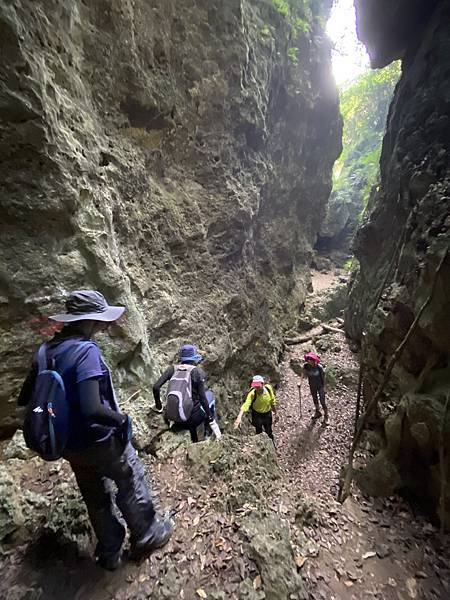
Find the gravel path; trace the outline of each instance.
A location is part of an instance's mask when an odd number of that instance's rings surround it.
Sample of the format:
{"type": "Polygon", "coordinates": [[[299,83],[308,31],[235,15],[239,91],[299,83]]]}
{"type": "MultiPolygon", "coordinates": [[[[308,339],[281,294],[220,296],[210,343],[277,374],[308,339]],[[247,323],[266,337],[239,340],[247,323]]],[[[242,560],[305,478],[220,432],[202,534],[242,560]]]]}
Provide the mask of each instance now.
{"type": "MultiPolygon", "coordinates": [[[[336,599],[364,600],[375,597],[381,600],[432,599],[450,599],[450,552],[449,535],[442,539],[437,529],[400,498],[378,499],[365,498],[356,488],[342,506],[336,501],[340,468],[346,461],[352,436],[355,409],[358,363],[357,356],[350,349],[344,334],[335,333],[328,336],[328,351],[317,351],[328,370],[333,372],[334,385],[327,388],[327,401],[329,409],[329,423],[325,426],[321,420],[311,420],[314,409],[307,383],[303,383],[301,417],[297,385],[299,378],[290,367],[291,361],[301,360],[304,352],[315,349],[311,342],[289,348],[282,364],[283,377],[278,396],[280,405],[278,419],[274,428],[279,459],[286,476],[288,489],[297,489],[309,498],[316,514],[309,525],[304,526],[298,535],[307,537],[309,542],[303,550],[304,558],[303,574],[308,584],[311,599],[331,600],[336,599]]],[[[320,277],[313,280],[314,290],[323,289],[333,281],[333,277],[320,277]]]]}

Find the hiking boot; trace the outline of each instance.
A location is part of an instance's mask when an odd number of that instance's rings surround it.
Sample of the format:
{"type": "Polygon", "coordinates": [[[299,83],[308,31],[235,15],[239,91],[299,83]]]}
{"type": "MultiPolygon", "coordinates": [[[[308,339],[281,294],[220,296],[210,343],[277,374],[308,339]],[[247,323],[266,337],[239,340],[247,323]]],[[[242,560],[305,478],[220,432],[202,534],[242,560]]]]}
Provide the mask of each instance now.
{"type": "Polygon", "coordinates": [[[328,423],[328,411],[326,410],[324,410],[324,416],[323,420],[324,424],[328,423]]]}
{"type": "Polygon", "coordinates": [[[321,413],[319,409],[316,409],[314,415],[313,413],[312,419],[317,419],[321,417],[321,413]]]}
{"type": "Polygon", "coordinates": [[[122,563],[121,556],[121,551],[116,554],[111,556],[101,556],[97,557],[97,564],[104,569],[111,571],[115,571],[120,567],[122,563]]]}
{"type": "Polygon", "coordinates": [[[155,518],[146,536],[141,540],[132,545],[130,552],[130,560],[138,561],[146,556],[156,549],[161,548],[169,541],[173,531],[173,527],[171,521],[169,520],[160,521],[155,518]]]}

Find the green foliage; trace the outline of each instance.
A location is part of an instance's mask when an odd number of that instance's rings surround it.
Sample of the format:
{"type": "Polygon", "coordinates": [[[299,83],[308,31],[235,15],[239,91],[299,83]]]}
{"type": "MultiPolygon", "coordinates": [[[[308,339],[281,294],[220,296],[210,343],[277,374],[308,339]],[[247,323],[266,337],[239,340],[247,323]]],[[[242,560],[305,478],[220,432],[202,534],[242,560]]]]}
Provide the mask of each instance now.
{"type": "Polygon", "coordinates": [[[344,269],[348,271],[349,272],[351,272],[356,263],[356,259],[354,257],[347,260],[344,265],[344,269]]]}
{"type": "Polygon", "coordinates": [[[301,32],[307,36],[311,31],[311,23],[316,19],[322,26],[324,23],[324,11],[325,5],[324,0],[272,0],[273,5],[280,14],[290,21],[296,36],[301,32]]]}
{"type": "Polygon", "coordinates": [[[368,72],[359,77],[355,83],[341,93],[341,111],[344,121],[343,143],[344,151],[340,160],[344,162],[354,147],[369,136],[374,140],[380,140],[384,130],[387,111],[401,69],[398,62],[383,69],[368,72]]]}
{"type": "Polygon", "coordinates": [[[261,34],[264,36],[270,36],[272,32],[271,33],[271,29],[268,25],[264,25],[261,29],[261,34]]]}
{"type": "Polygon", "coordinates": [[[278,12],[284,16],[288,16],[290,12],[290,8],[289,3],[285,0],[272,0],[273,3],[278,12]]]}
{"type": "Polygon", "coordinates": [[[387,113],[394,89],[400,73],[400,65],[398,62],[380,70],[367,72],[360,77],[349,87],[341,92],[341,111],[344,123],[343,138],[343,151],[335,166],[333,177],[334,182],[333,191],[335,195],[339,195],[341,201],[356,204],[362,209],[367,203],[372,188],[375,184],[378,176],[382,137],[384,133],[387,113]]]}
{"type": "Polygon", "coordinates": [[[299,48],[295,47],[290,47],[288,50],[288,54],[289,58],[293,64],[297,65],[298,63],[298,56],[299,48]]]}
{"type": "Polygon", "coordinates": [[[296,17],[293,22],[293,23],[292,27],[295,32],[296,35],[300,31],[304,33],[306,35],[310,34],[311,30],[311,26],[309,22],[305,20],[300,17],[296,17]]]}
{"type": "MultiPolygon", "coordinates": [[[[324,0],[271,0],[277,11],[287,20],[291,28],[291,39],[294,43],[298,43],[298,39],[302,36],[309,37],[312,31],[313,23],[316,22],[322,27],[324,23],[324,0]]],[[[297,65],[299,61],[298,53],[300,49],[293,44],[288,50],[288,55],[292,64],[297,65]]],[[[265,26],[263,35],[267,35],[265,26]]]]}

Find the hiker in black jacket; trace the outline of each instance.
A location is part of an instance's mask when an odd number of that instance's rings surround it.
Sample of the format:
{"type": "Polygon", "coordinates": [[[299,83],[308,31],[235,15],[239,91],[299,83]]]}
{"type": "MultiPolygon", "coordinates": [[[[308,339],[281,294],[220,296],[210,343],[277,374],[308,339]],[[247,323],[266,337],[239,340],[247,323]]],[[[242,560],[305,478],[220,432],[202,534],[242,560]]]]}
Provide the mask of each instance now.
{"type": "Polygon", "coordinates": [[[324,423],[328,423],[328,411],[325,394],[325,379],[324,368],[320,361],[320,358],[313,352],[309,352],[304,355],[305,362],[302,372],[300,386],[305,376],[308,380],[311,394],[315,408],[313,419],[320,418],[321,414],[319,407],[319,400],[323,411],[324,419],[324,423]]]}
{"type": "MultiPolygon", "coordinates": [[[[211,412],[206,393],[204,382],[206,377],[204,372],[196,365],[203,359],[195,346],[190,344],[184,344],[180,351],[180,365],[195,365],[191,372],[193,410],[188,420],[183,423],[182,427],[188,429],[190,433],[192,442],[198,442],[197,427],[203,423],[214,423],[214,417],[211,412]]],[[[158,413],[163,411],[160,394],[161,387],[171,379],[175,372],[175,368],[172,364],[164,372],[158,380],[153,386],[153,392],[155,404],[155,409],[158,413]]]]}

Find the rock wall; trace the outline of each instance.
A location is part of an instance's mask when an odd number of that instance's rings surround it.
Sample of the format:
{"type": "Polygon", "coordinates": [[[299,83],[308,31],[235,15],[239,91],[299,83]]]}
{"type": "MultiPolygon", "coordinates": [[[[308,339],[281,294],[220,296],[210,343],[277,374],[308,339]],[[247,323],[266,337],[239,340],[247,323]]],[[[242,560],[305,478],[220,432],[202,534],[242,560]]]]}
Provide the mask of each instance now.
{"type": "Polygon", "coordinates": [[[1,80],[0,199],[1,204],[0,269],[0,434],[16,428],[15,396],[37,343],[53,332],[46,317],[59,309],[67,290],[93,287],[103,292],[110,302],[127,305],[126,315],[103,344],[123,391],[140,388],[145,392],[161,366],[172,358],[180,343],[189,340],[200,345],[213,378],[247,377],[254,368],[274,376],[281,345],[281,331],[295,320],[309,281],[308,263],[330,189],[331,167],[340,150],[341,127],[336,90],[330,74],[330,49],[322,28],[331,1],[320,2],[320,14],[309,14],[309,33],[294,28],[271,0],[73,0],[38,0],[11,0],[0,7],[1,80]]]}
{"type": "Polygon", "coordinates": [[[448,484],[450,465],[450,416],[445,410],[450,388],[449,339],[448,326],[450,319],[450,257],[448,253],[450,217],[450,27],[450,1],[435,2],[433,14],[412,11],[411,3],[391,2],[391,20],[370,19],[372,2],[357,2],[360,27],[376,65],[403,56],[402,74],[390,110],[381,158],[381,182],[379,190],[372,197],[363,225],[357,235],[355,251],[359,264],[350,292],[350,303],[346,317],[347,332],[362,343],[365,368],[364,393],[366,402],[382,380],[388,362],[404,337],[426,300],[431,297],[393,371],[373,424],[382,434],[385,446],[364,475],[380,484],[368,487],[373,494],[377,488],[385,493],[405,489],[450,526],[450,489],[448,484]],[[388,50],[402,39],[402,49],[388,50]],[[404,29],[409,21],[414,24],[410,30],[404,29]],[[391,40],[401,28],[402,36],[391,40]]]}

